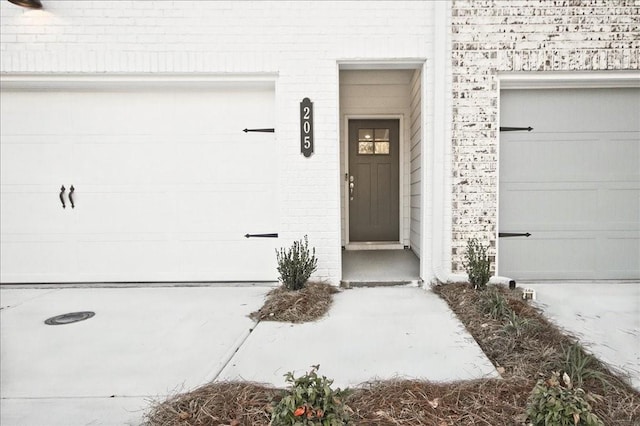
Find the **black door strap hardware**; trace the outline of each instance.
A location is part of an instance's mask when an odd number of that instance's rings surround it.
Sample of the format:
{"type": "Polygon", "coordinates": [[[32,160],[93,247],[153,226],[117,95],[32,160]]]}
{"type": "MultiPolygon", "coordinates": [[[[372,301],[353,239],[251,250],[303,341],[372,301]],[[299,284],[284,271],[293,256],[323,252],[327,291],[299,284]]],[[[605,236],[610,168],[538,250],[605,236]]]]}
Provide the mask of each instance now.
{"type": "Polygon", "coordinates": [[[247,238],[278,238],[278,233],[268,233],[264,234],[245,234],[244,237],[247,238]]]}
{"type": "Polygon", "coordinates": [[[527,233],[508,233],[504,232],[506,233],[500,233],[499,232],[498,237],[508,238],[506,237],[522,237],[520,236],[528,237],[532,235],[533,234],[527,233]]]}
{"type": "Polygon", "coordinates": [[[60,200],[63,208],[66,208],[66,203],[65,205],[64,196],[63,198],[66,189],[65,188],[63,184],[61,187],[61,189],[59,195],[60,200]]]}
{"type": "Polygon", "coordinates": [[[73,208],[75,207],[73,198],[73,194],[75,190],[73,185],[71,185],[70,188],[69,193],[68,195],[71,206],[73,208]]]}
{"type": "Polygon", "coordinates": [[[273,128],[269,128],[251,129],[246,128],[242,131],[246,133],[249,132],[267,132],[274,133],[275,131],[275,129],[273,128]]]}
{"type": "Polygon", "coordinates": [[[500,132],[520,131],[529,131],[529,132],[533,130],[533,128],[529,126],[530,127],[504,127],[502,126],[499,128],[500,132]]]}

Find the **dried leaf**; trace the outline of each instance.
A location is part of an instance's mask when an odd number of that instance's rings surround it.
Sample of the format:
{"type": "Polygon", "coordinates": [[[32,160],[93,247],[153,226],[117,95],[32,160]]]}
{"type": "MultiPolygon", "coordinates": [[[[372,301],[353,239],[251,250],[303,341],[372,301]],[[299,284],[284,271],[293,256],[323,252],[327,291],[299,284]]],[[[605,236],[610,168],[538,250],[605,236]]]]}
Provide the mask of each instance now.
{"type": "Polygon", "coordinates": [[[178,414],[178,416],[180,419],[181,420],[187,420],[191,418],[191,414],[187,412],[182,412],[178,414]]]}
{"type": "MultiPolygon", "coordinates": [[[[580,415],[577,413],[573,413],[574,423],[577,426],[579,424],[580,420],[580,415]]],[[[566,373],[565,374],[566,376],[566,373]]]]}
{"type": "Polygon", "coordinates": [[[571,380],[567,373],[563,373],[563,381],[566,386],[570,388],[571,388],[571,380]]]}
{"type": "Polygon", "coordinates": [[[438,398],[436,398],[431,401],[428,401],[429,405],[434,409],[436,409],[439,405],[440,399],[438,398]]]}

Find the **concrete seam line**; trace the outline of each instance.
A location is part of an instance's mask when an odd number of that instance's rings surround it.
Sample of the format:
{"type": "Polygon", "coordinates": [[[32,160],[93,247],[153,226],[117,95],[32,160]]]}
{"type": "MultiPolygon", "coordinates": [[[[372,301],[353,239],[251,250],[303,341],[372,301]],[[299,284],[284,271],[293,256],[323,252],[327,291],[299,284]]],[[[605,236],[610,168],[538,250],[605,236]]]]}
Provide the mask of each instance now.
{"type": "Polygon", "coordinates": [[[213,382],[218,379],[220,375],[235,356],[236,354],[252,333],[256,328],[260,322],[260,320],[254,322],[253,327],[242,333],[239,339],[235,343],[232,348],[229,352],[223,359],[222,365],[216,370],[212,374],[205,377],[205,383],[213,382]]]}

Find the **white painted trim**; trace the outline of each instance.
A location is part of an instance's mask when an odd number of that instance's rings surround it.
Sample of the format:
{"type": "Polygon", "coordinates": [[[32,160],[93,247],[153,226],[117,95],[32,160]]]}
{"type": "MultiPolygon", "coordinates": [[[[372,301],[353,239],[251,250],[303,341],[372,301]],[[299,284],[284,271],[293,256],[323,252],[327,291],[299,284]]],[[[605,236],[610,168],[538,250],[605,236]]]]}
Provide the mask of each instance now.
{"type": "MultiPolygon", "coordinates": [[[[399,122],[399,217],[399,239],[398,244],[403,247],[406,242],[403,238],[404,220],[404,204],[403,200],[404,194],[403,186],[404,182],[404,172],[406,167],[404,159],[405,149],[404,144],[405,140],[404,135],[404,118],[403,114],[370,114],[366,115],[358,114],[344,114],[344,121],[345,125],[344,132],[344,169],[346,174],[349,175],[349,120],[398,120],[399,122]]],[[[344,186],[344,194],[343,201],[345,205],[345,247],[349,250],[351,245],[366,244],[371,243],[356,242],[352,243],[350,240],[349,219],[349,196],[348,181],[344,181],[344,176],[341,176],[341,181],[344,186]]]]}
{"type": "Polygon", "coordinates": [[[408,58],[404,59],[358,60],[337,60],[339,70],[385,70],[420,69],[424,65],[425,59],[408,58]]]}
{"type": "Polygon", "coordinates": [[[197,87],[217,85],[223,85],[227,87],[237,85],[244,86],[251,85],[273,87],[278,77],[278,73],[214,74],[111,74],[107,75],[97,74],[0,74],[0,84],[2,88],[12,90],[83,89],[102,90],[106,89],[149,88],[160,89],[168,87],[172,88],[179,87],[197,87]]]}
{"type": "Polygon", "coordinates": [[[640,71],[563,71],[559,72],[504,72],[498,73],[499,90],[510,89],[552,89],[557,88],[561,89],[576,88],[619,88],[632,87],[636,88],[640,87],[640,71]]]}
{"type": "Polygon", "coordinates": [[[379,243],[375,242],[356,242],[348,244],[350,245],[345,246],[345,250],[349,251],[380,250],[400,250],[404,249],[404,245],[399,243],[387,243],[383,242],[379,243]]]}
{"type": "Polygon", "coordinates": [[[450,31],[451,13],[451,2],[434,2],[433,51],[433,61],[426,64],[433,69],[432,81],[427,81],[426,88],[431,91],[425,98],[427,111],[433,119],[433,124],[427,133],[425,153],[423,157],[423,166],[427,172],[423,190],[428,203],[422,213],[426,231],[422,234],[423,246],[428,254],[421,268],[421,275],[424,281],[436,280],[443,283],[468,280],[466,274],[452,274],[451,267],[452,226],[452,134],[450,124],[452,120],[452,106],[446,95],[452,89],[452,74],[447,65],[450,61],[451,37],[450,31]],[[431,241],[426,240],[429,233],[431,241]]]}

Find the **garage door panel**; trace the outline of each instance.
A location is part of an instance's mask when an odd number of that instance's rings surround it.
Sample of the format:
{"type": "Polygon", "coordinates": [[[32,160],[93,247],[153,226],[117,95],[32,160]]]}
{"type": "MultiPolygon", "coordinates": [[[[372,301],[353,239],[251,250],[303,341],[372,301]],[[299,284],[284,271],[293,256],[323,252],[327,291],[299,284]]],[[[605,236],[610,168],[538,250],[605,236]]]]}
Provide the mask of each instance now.
{"type": "Polygon", "coordinates": [[[78,187],[74,193],[75,197],[74,222],[70,231],[78,235],[88,234],[135,233],[163,233],[171,230],[170,226],[175,216],[176,194],[168,187],[143,185],[120,188],[87,185],[78,187]],[[106,210],[109,214],[105,215],[106,210]],[[119,189],[116,193],[115,189],[119,189]]]}
{"type": "Polygon", "coordinates": [[[590,229],[597,219],[597,212],[591,207],[597,202],[598,192],[593,189],[544,190],[523,188],[524,184],[512,189],[505,189],[503,193],[509,198],[509,213],[500,215],[505,217],[501,222],[501,229],[506,233],[510,229],[518,229],[524,232],[531,232],[537,229],[557,229],[561,230],[574,229],[590,229]]]}
{"type": "Polygon", "coordinates": [[[174,158],[176,150],[173,144],[157,142],[147,143],[139,141],[135,137],[131,137],[127,140],[117,143],[86,143],[79,141],[73,145],[73,177],[76,183],[85,183],[92,184],[108,182],[114,185],[118,185],[135,183],[140,185],[161,184],[170,184],[175,181],[176,173],[172,163],[167,160],[174,158]]]}
{"type": "Polygon", "coordinates": [[[637,167],[640,156],[640,140],[629,137],[629,133],[611,132],[588,135],[584,134],[566,135],[549,133],[545,134],[536,131],[536,134],[527,134],[502,136],[505,142],[501,148],[501,155],[511,160],[501,164],[501,182],[517,182],[530,181],[532,176],[536,176],[536,182],[579,181],[590,180],[611,181],[632,179],[636,181],[640,172],[637,167]]]}
{"type": "Polygon", "coordinates": [[[181,181],[193,181],[205,183],[211,182],[242,183],[250,184],[259,183],[276,183],[276,176],[273,163],[268,160],[274,158],[274,144],[269,141],[273,138],[268,136],[258,143],[240,140],[235,140],[231,142],[205,143],[189,143],[182,145],[180,151],[176,153],[174,166],[184,171],[180,176],[181,181]]]}
{"type": "MultiPolygon", "coordinates": [[[[632,229],[640,220],[640,188],[630,188],[612,189],[600,192],[599,196],[600,210],[601,208],[600,216],[609,218],[609,223],[615,227],[625,227],[622,229],[632,229]]],[[[630,182],[629,186],[636,185],[630,182]]]]}
{"type": "Polygon", "coordinates": [[[119,234],[108,236],[109,240],[92,239],[88,241],[78,240],[76,253],[77,265],[74,281],[102,281],[113,282],[124,281],[128,282],[137,281],[157,281],[176,280],[179,266],[176,261],[178,252],[175,244],[169,237],[157,234],[151,235],[119,234]],[[123,246],[127,246],[127,250],[123,250],[123,246]]]}
{"type": "Polygon", "coordinates": [[[640,89],[528,90],[509,90],[501,92],[501,126],[533,126],[532,132],[502,132],[500,136],[499,195],[499,232],[531,232],[530,238],[501,238],[498,245],[499,274],[521,279],[640,279],[640,242],[637,236],[640,232],[640,120],[640,89]]]}
{"type": "Polygon", "coordinates": [[[45,234],[62,234],[70,231],[73,219],[70,215],[70,207],[65,197],[67,208],[63,209],[59,197],[60,188],[52,185],[46,186],[35,185],[13,186],[3,185],[0,200],[2,211],[0,218],[1,229],[3,230],[3,241],[11,235],[34,235],[36,240],[45,234]]]}
{"type": "Polygon", "coordinates": [[[217,232],[223,230],[231,230],[238,235],[243,235],[247,233],[272,233],[277,232],[276,226],[277,220],[277,203],[271,187],[265,187],[263,192],[248,191],[236,185],[236,191],[228,192],[183,192],[180,196],[180,201],[178,207],[179,218],[178,227],[179,232],[217,232]]]}
{"type": "Polygon", "coordinates": [[[49,184],[54,180],[60,181],[59,186],[64,182],[64,178],[71,173],[68,167],[68,160],[71,153],[68,139],[53,135],[29,136],[3,135],[4,140],[0,147],[0,178],[3,185],[14,184],[22,185],[29,184],[49,184]],[[19,162],[11,161],[15,158],[24,158],[29,160],[19,162]]]}
{"type": "Polygon", "coordinates": [[[2,120],[2,135],[64,135],[75,122],[74,115],[69,113],[68,107],[63,107],[72,103],[69,94],[58,92],[35,92],[23,91],[17,92],[3,91],[0,106],[2,120]],[[25,127],[25,120],[29,122],[25,127]]]}
{"type": "Polygon", "coordinates": [[[597,242],[599,251],[598,256],[599,264],[607,273],[615,278],[624,279],[630,279],[635,277],[637,273],[637,264],[640,258],[640,233],[619,232],[613,235],[608,235],[597,242]]]}
{"type": "Polygon", "coordinates": [[[611,133],[607,134],[608,138],[599,146],[598,156],[600,160],[598,167],[602,174],[603,179],[623,181],[629,180],[637,183],[640,179],[640,168],[638,167],[640,160],[640,140],[637,133],[627,132],[623,133],[619,132],[611,133]]]}
{"type": "Polygon", "coordinates": [[[6,282],[59,281],[180,281],[197,279],[207,281],[253,279],[274,280],[274,246],[278,240],[244,239],[244,233],[278,233],[277,175],[276,146],[274,133],[242,133],[243,128],[270,128],[275,126],[274,88],[272,84],[238,84],[231,87],[216,85],[196,89],[178,86],[137,90],[125,87],[95,91],[74,90],[28,91],[3,91],[2,142],[2,244],[9,244],[2,254],[2,280],[6,282]],[[62,183],[68,188],[74,184],[76,209],[67,208],[60,216],[58,193],[62,183]],[[43,250],[39,241],[51,243],[57,233],[63,236],[55,250],[43,250]],[[33,195],[19,195],[27,184],[42,183],[43,189],[32,189],[33,195]],[[43,267],[31,269],[15,260],[26,257],[43,267]],[[35,125],[24,119],[29,111],[41,114],[35,125]],[[67,261],[60,264],[60,252],[67,261]]]}
{"type": "Polygon", "coordinates": [[[224,235],[220,237],[225,241],[224,247],[214,241],[199,240],[181,241],[180,250],[181,275],[188,277],[188,280],[199,281],[207,280],[210,273],[205,265],[209,264],[222,265],[234,264],[240,266],[233,271],[221,268],[219,272],[220,280],[239,281],[273,281],[277,280],[275,251],[277,246],[277,240],[271,239],[254,239],[238,238],[235,234],[228,235],[226,240],[224,235]],[[264,271],[270,271],[267,275],[264,271]]]}
{"type": "Polygon", "coordinates": [[[198,133],[203,134],[219,134],[228,133],[235,134],[245,128],[267,128],[274,127],[275,112],[274,103],[274,92],[270,89],[256,89],[251,91],[239,89],[221,89],[218,93],[219,97],[230,100],[227,102],[213,102],[196,92],[186,92],[181,94],[180,101],[193,105],[193,108],[203,112],[195,115],[189,111],[181,108],[173,112],[177,122],[185,123],[186,134],[198,133]],[[265,108],[264,105],[270,105],[270,108],[265,108]]]}
{"type": "Polygon", "coordinates": [[[599,132],[603,130],[603,123],[606,119],[606,126],[615,131],[630,131],[635,133],[638,129],[637,118],[640,113],[640,95],[638,89],[632,88],[622,88],[618,89],[561,89],[539,90],[502,90],[500,96],[501,107],[500,112],[502,126],[532,126],[538,132],[599,132]]]}
{"type": "Polygon", "coordinates": [[[501,241],[501,254],[500,262],[506,264],[512,269],[518,271],[518,279],[532,279],[551,275],[558,279],[577,279],[584,275],[584,270],[593,273],[597,255],[594,243],[595,238],[585,238],[568,235],[564,236],[552,233],[538,232],[533,236],[526,239],[513,239],[501,241]]]}
{"type": "Polygon", "coordinates": [[[47,238],[39,238],[37,242],[30,239],[21,239],[10,236],[3,238],[1,245],[3,274],[1,282],[22,282],[27,274],[30,278],[30,282],[41,283],[55,281],[68,281],[72,280],[76,265],[76,261],[72,253],[70,253],[68,240],[64,234],[47,238]]]}

